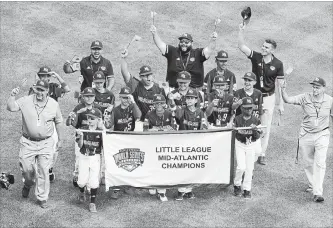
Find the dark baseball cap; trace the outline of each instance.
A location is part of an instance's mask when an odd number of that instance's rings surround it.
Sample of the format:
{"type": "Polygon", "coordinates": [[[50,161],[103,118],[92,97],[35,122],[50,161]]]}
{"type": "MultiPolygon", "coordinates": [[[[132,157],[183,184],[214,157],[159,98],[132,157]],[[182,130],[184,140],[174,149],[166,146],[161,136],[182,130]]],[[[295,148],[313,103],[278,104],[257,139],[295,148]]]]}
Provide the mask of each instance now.
{"type": "Polygon", "coordinates": [[[242,107],[247,108],[252,108],[254,107],[254,103],[252,98],[250,97],[245,97],[243,98],[242,99],[242,107]]]}
{"type": "Polygon", "coordinates": [[[313,80],[314,81],[309,84],[321,86],[325,87],[326,85],[326,83],[324,79],[319,77],[317,77],[313,80]]]}
{"type": "Polygon", "coordinates": [[[228,83],[225,79],[224,77],[220,76],[215,76],[213,82],[213,84],[228,84],[228,83]]]}
{"type": "Polygon", "coordinates": [[[126,87],[122,87],[119,94],[120,97],[126,97],[131,94],[131,89],[129,87],[125,86],[126,87]]]}
{"type": "Polygon", "coordinates": [[[100,110],[96,108],[91,108],[93,109],[87,109],[85,113],[86,116],[90,116],[96,118],[102,118],[102,114],[100,110]]]}
{"type": "Polygon", "coordinates": [[[189,89],[185,96],[188,97],[198,97],[198,92],[197,91],[193,89],[189,89]]]}
{"type": "Polygon", "coordinates": [[[46,73],[46,75],[50,74],[51,70],[49,67],[45,66],[44,66],[40,68],[37,74],[40,75],[45,75],[46,73]]]}
{"type": "Polygon", "coordinates": [[[97,40],[95,41],[93,41],[91,45],[91,49],[102,49],[103,47],[103,46],[102,42],[101,42],[97,40]]]}
{"type": "Polygon", "coordinates": [[[179,40],[186,39],[191,40],[189,41],[193,42],[193,38],[192,38],[191,34],[187,33],[185,33],[181,34],[178,38],[179,40]]]}
{"type": "Polygon", "coordinates": [[[156,103],[162,102],[166,102],[166,100],[164,96],[160,94],[155,94],[154,97],[153,102],[156,103]]]}
{"type": "Polygon", "coordinates": [[[94,95],[95,97],[95,90],[94,89],[90,87],[86,87],[81,93],[82,96],[89,96],[94,95]]]}
{"type": "Polygon", "coordinates": [[[96,71],[93,76],[93,81],[96,82],[104,82],[105,80],[105,76],[103,72],[101,71],[96,71]]]}
{"type": "Polygon", "coordinates": [[[245,79],[248,79],[254,81],[256,81],[256,75],[252,72],[249,72],[245,73],[245,75],[241,78],[245,79]]]}
{"type": "Polygon", "coordinates": [[[227,61],[228,59],[228,53],[226,51],[222,50],[220,51],[219,51],[215,57],[217,60],[222,61],[227,61]]]}
{"type": "Polygon", "coordinates": [[[34,86],[35,88],[39,88],[45,91],[48,90],[49,90],[49,83],[45,81],[41,80],[38,80],[36,84],[34,86]]]}
{"type": "Polygon", "coordinates": [[[178,73],[177,78],[177,82],[190,82],[191,80],[191,74],[189,72],[185,71],[182,71],[178,73]]]}
{"type": "Polygon", "coordinates": [[[140,76],[149,75],[153,73],[151,67],[147,65],[145,65],[141,67],[140,70],[139,74],[140,76]]]}

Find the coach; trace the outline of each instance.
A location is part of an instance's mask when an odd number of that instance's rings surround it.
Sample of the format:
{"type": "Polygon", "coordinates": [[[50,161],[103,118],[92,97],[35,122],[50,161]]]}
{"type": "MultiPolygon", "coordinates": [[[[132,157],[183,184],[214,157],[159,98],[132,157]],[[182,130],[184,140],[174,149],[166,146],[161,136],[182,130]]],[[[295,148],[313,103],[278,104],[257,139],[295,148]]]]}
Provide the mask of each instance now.
{"type": "Polygon", "coordinates": [[[275,101],[275,92],[277,92],[277,104],[279,107],[278,112],[283,115],[284,110],[283,103],[279,89],[280,88],[276,89],[275,83],[277,78],[284,76],[283,63],[273,55],[277,46],[276,42],[270,39],[266,39],[261,48],[261,53],[252,50],[245,45],[244,38],[244,33],[245,25],[240,24],[239,28],[238,45],[239,49],[251,60],[252,64],[252,71],[256,76],[256,83],[254,87],[262,92],[263,100],[263,114],[261,117],[261,124],[268,126],[262,137],[262,153],[258,160],[259,164],[266,165],[265,156],[268,145],[272,119],[274,113],[275,101]]]}
{"type": "Polygon", "coordinates": [[[326,157],[329,144],[330,133],[329,128],[329,116],[333,114],[332,105],[333,107],[332,97],[324,93],[325,91],[326,83],[323,78],[316,77],[312,83],[312,93],[306,93],[291,97],[288,96],[286,92],[286,83],[284,82],[281,87],[283,100],[287,103],[301,106],[304,112],[303,119],[299,133],[299,151],[305,162],[304,169],[309,182],[309,186],[307,192],[313,192],[315,202],[320,202],[324,201],[323,194],[323,184],[326,167],[326,157]]]}
{"type": "Polygon", "coordinates": [[[30,189],[35,182],[35,193],[39,205],[43,208],[47,207],[46,201],[47,202],[50,190],[49,170],[52,160],[54,141],[51,136],[53,135],[54,129],[54,125],[58,135],[57,149],[61,147],[62,141],[62,133],[60,130],[60,126],[63,120],[58,102],[48,96],[49,85],[46,81],[39,80],[34,87],[35,92],[31,95],[22,97],[17,100],[15,98],[19,91],[19,88],[13,89],[7,103],[7,110],[14,112],[21,111],[22,115],[23,125],[22,129],[23,134],[20,140],[20,148],[19,159],[20,165],[24,179],[24,186],[22,190],[22,196],[26,199],[29,195],[30,189]]]}
{"type": "Polygon", "coordinates": [[[178,48],[171,45],[167,45],[162,41],[157,32],[156,26],[152,25],[151,28],[151,32],[153,35],[154,42],[161,52],[163,56],[167,58],[168,65],[167,66],[167,73],[166,80],[169,84],[170,87],[178,88],[177,79],[178,72],[185,71],[189,72],[191,75],[191,79],[190,88],[202,89],[204,78],[204,68],[203,63],[210,57],[211,53],[215,50],[216,44],[217,33],[215,32],[212,33],[210,42],[208,46],[204,48],[193,49],[193,39],[191,35],[187,33],[182,34],[178,37],[179,41],[178,48]]]}

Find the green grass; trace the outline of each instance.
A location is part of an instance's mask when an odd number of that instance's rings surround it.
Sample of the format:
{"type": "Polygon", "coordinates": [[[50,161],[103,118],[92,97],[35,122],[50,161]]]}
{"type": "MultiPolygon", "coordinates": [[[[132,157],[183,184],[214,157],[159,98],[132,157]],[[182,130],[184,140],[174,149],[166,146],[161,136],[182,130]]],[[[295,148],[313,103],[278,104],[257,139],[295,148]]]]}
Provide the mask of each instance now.
{"type": "MultiPolygon", "coordinates": [[[[21,199],[21,188],[20,173],[18,164],[19,140],[21,133],[21,114],[6,112],[6,101],[12,88],[18,85],[23,77],[28,77],[28,84],[33,84],[35,72],[44,64],[61,73],[73,90],[59,102],[65,118],[76,104],[72,94],[79,86],[76,81],[76,74],[64,75],[62,69],[63,62],[76,54],[83,57],[89,54],[89,48],[92,41],[99,38],[105,45],[104,54],[113,63],[116,80],[116,94],[124,83],[120,73],[120,52],[136,33],[143,38],[130,47],[129,64],[132,74],[137,74],[141,65],[148,64],[152,66],[158,80],[165,79],[166,61],[154,44],[149,30],[151,22],[150,11],[157,11],[155,24],[164,42],[176,45],[178,35],[185,32],[193,34],[196,48],[208,45],[208,38],[214,27],[214,20],[219,16],[222,20],[217,29],[218,34],[217,49],[224,49],[229,52],[230,62],[229,69],[235,73],[240,87],[243,74],[251,69],[250,61],[237,49],[238,25],[241,21],[240,11],[246,5],[252,8],[253,16],[246,32],[246,44],[257,51],[266,37],[275,38],[278,44],[276,56],[287,65],[293,63],[296,67],[291,77],[287,79],[289,95],[294,95],[311,90],[308,82],[318,75],[327,80],[327,93],[332,94],[332,3],[328,2],[134,2],[1,2],[0,14],[1,38],[1,52],[0,61],[1,87],[0,91],[1,115],[0,171],[10,171],[15,174],[16,182],[9,191],[1,190],[1,227],[332,227],[332,143],[327,156],[327,168],[324,186],[325,203],[321,204],[312,203],[310,194],[303,192],[308,183],[300,165],[294,165],[297,135],[303,113],[299,107],[285,105],[284,126],[273,126],[267,156],[269,165],[263,166],[255,165],[253,188],[253,199],[248,201],[233,197],[231,188],[226,189],[216,185],[203,186],[195,189],[196,199],[179,202],[172,200],[173,189],[168,194],[170,200],[163,204],[143,190],[136,190],[135,195],[124,195],[118,201],[112,200],[101,188],[97,201],[98,214],[90,214],[86,205],[77,204],[76,199],[78,192],[71,184],[72,172],[74,165],[74,143],[71,139],[73,130],[64,126],[66,138],[55,169],[57,177],[56,183],[52,184],[49,203],[52,207],[46,210],[37,207],[33,193],[29,199],[21,199]]],[[[215,66],[213,57],[205,63],[205,73],[215,66]]],[[[29,86],[22,88],[21,95],[26,94],[29,86]]]]}

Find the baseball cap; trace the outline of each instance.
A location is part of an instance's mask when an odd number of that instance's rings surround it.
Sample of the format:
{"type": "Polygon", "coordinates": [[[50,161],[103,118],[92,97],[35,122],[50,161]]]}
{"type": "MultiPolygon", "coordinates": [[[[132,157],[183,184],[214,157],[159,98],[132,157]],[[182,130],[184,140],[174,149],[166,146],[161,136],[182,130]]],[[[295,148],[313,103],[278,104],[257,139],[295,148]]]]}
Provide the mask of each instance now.
{"type": "Polygon", "coordinates": [[[103,47],[102,42],[101,42],[97,40],[95,41],[93,41],[91,45],[91,49],[102,49],[103,47]]]}
{"type": "Polygon", "coordinates": [[[100,110],[96,108],[91,108],[93,109],[87,109],[85,113],[86,116],[89,116],[97,118],[102,118],[102,114],[100,110]]]}
{"type": "Polygon", "coordinates": [[[213,84],[228,84],[228,82],[223,78],[225,77],[220,76],[216,76],[213,81],[213,84]]]}
{"type": "Polygon", "coordinates": [[[256,75],[252,72],[249,72],[245,73],[245,75],[241,78],[246,79],[244,78],[249,79],[253,81],[256,81],[256,75]]]}
{"type": "Polygon", "coordinates": [[[185,71],[182,71],[178,73],[177,78],[177,82],[190,82],[191,80],[191,74],[189,72],[185,71]]]}
{"type": "Polygon", "coordinates": [[[39,88],[44,90],[44,91],[49,89],[49,85],[48,82],[42,80],[38,80],[36,84],[34,86],[35,88],[39,88]]]}
{"type": "Polygon", "coordinates": [[[191,40],[189,41],[193,42],[193,38],[192,38],[191,34],[187,33],[185,33],[181,34],[178,38],[179,40],[186,39],[191,40]]]}
{"type": "Polygon", "coordinates": [[[222,51],[219,51],[215,57],[217,60],[223,61],[227,61],[228,59],[228,53],[226,51],[220,50],[222,51]]]}
{"type": "Polygon", "coordinates": [[[125,86],[126,87],[122,87],[119,94],[120,97],[126,97],[131,94],[130,91],[131,93],[131,89],[129,87],[125,86]]]}
{"type": "Polygon", "coordinates": [[[94,95],[95,97],[95,90],[94,89],[90,87],[86,87],[81,93],[81,95],[85,96],[94,95]]]}
{"type": "Polygon", "coordinates": [[[166,100],[164,96],[160,94],[155,94],[154,97],[153,102],[155,103],[162,102],[166,102],[166,100]]]}
{"type": "Polygon", "coordinates": [[[37,74],[40,75],[48,74],[52,71],[51,70],[49,67],[45,66],[44,66],[40,68],[37,74]]]}
{"type": "Polygon", "coordinates": [[[319,77],[317,77],[313,80],[314,81],[309,84],[316,85],[317,85],[325,87],[326,85],[326,83],[324,79],[319,77]]]}
{"type": "Polygon", "coordinates": [[[153,73],[151,67],[147,65],[145,65],[141,67],[140,70],[139,75],[141,76],[148,75],[153,73]]]}
{"type": "Polygon", "coordinates": [[[191,89],[190,88],[186,94],[186,97],[198,97],[198,94],[196,90],[191,89]]]}
{"type": "Polygon", "coordinates": [[[254,103],[252,98],[250,97],[246,97],[242,98],[242,107],[247,108],[254,107],[254,103]]]}
{"type": "Polygon", "coordinates": [[[98,71],[94,73],[93,77],[93,81],[96,82],[104,82],[105,80],[105,76],[103,72],[102,71],[98,71]]]}

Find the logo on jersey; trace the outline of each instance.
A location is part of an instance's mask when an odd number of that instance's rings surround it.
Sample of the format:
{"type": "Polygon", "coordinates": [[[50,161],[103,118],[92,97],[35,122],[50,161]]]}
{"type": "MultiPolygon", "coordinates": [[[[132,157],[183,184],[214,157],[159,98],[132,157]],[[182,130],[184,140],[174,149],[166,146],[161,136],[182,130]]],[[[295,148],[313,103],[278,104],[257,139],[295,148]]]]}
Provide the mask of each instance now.
{"type": "Polygon", "coordinates": [[[107,69],[106,68],[105,66],[101,66],[101,70],[103,71],[107,69]]]}
{"type": "Polygon", "coordinates": [[[145,152],[140,151],[140,149],[138,148],[125,148],[118,151],[120,152],[114,155],[113,155],[116,165],[120,168],[122,168],[129,172],[131,172],[140,166],[144,163],[144,160],[145,152]]]}
{"type": "Polygon", "coordinates": [[[192,62],[195,61],[195,58],[191,57],[193,58],[190,58],[191,63],[192,62]]]}
{"type": "Polygon", "coordinates": [[[273,72],[275,69],[275,67],[274,66],[270,66],[270,68],[273,72]]]}
{"type": "Polygon", "coordinates": [[[87,68],[87,69],[91,69],[89,65],[87,68]]]}
{"type": "Polygon", "coordinates": [[[258,62],[258,66],[261,66],[263,64],[259,63],[258,62]]]}

